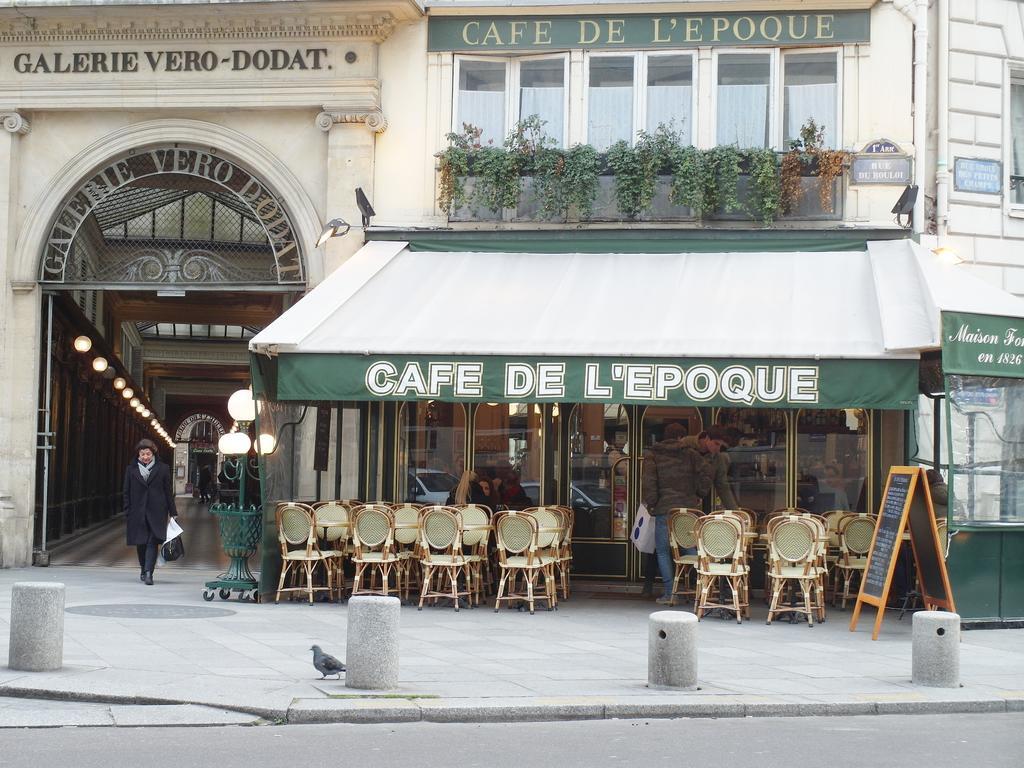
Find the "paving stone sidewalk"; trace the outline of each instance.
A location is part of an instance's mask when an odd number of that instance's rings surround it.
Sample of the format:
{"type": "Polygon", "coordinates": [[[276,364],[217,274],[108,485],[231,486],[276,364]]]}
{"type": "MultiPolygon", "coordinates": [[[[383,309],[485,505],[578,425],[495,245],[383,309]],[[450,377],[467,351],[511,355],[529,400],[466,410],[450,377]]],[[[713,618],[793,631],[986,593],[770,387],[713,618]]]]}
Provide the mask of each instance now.
{"type": "Polygon", "coordinates": [[[67,584],[63,670],[53,673],[22,673],[0,666],[0,726],[353,722],[548,720],[596,718],[1024,711],[1024,630],[970,631],[961,636],[961,689],[927,689],[911,685],[911,619],[888,616],[878,641],[870,640],[873,614],[862,615],[857,632],[849,632],[850,611],[831,610],[824,625],[764,623],[764,607],[755,603],[753,619],[741,625],[713,617],[699,625],[699,690],[688,693],[647,689],[647,616],[658,607],[637,597],[581,592],[552,612],[529,613],[505,609],[402,608],[400,636],[400,689],[386,695],[365,695],[344,686],[344,680],[320,680],[311,663],[310,645],[317,644],[340,658],[345,655],[347,611],[343,604],[203,602],[202,583],[217,574],[171,566],[158,570],[156,586],[141,585],[135,568],[60,567],[0,570],[0,654],[7,658],[11,586],[18,581],[58,581],[67,584]]]}

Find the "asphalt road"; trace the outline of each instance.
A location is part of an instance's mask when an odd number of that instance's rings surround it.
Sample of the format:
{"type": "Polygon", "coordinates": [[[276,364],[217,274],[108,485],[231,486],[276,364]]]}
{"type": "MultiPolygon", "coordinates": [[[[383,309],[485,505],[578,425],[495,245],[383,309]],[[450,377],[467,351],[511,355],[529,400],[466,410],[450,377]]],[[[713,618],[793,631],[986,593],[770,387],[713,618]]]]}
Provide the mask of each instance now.
{"type": "Polygon", "coordinates": [[[295,768],[299,766],[364,766],[375,768],[453,768],[522,768],[533,766],[564,768],[599,768],[603,766],[720,766],[731,768],[853,768],[898,766],[1018,768],[1024,759],[1024,718],[1024,714],[871,716],[866,717],[710,719],[497,724],[454,724],[352,725],[180,728],[75,728],[7,730],[0,732],[0,767],[71,765],[75,768],[104,768],[139,765],[148,768],[181,768],[215,766],[219,768],[295,768]]]}

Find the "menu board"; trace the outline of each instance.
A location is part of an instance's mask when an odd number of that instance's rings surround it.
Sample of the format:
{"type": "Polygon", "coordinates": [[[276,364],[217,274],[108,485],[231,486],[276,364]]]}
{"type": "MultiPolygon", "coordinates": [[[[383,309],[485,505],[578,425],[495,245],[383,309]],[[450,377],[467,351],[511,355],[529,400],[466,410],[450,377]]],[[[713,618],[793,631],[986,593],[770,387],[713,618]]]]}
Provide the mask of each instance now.
{"type": "Polygon", "coordinates": [[[896,467],[890,469],[863,578],[849,629],[855,630],[862,605],[872,605],[878,609],[872,639],[877,639],[883,618],[894,569],[905,531],[908,527],[923,603],[927,609],[942,608],[955,611],[943,554],[944,548],[939,540],[929,486],[924,467],[896,467]]]}

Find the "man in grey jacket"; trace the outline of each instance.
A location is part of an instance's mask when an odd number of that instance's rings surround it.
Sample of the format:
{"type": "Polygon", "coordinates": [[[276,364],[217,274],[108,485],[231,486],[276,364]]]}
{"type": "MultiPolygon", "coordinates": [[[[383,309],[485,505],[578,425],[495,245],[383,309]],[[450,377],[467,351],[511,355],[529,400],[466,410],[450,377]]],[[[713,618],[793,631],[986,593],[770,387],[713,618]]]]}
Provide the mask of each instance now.
{"type": "Polygon", "coordinates": [[[685,443],[686,427],[677,423],[669,423],[664,430],[664,439],[645,451],[643,469],[642,495],[649,512],[655,519],[655,540],[658,565],[663,581],[663,596],[657,599],[657,604],[670,604],[674,567],[670,549],[668,511],[678,507],[699,508],[703,497],[708,495],[712,486],[715,468],[714,461],[706,460],[700,452],[685,443]]]}

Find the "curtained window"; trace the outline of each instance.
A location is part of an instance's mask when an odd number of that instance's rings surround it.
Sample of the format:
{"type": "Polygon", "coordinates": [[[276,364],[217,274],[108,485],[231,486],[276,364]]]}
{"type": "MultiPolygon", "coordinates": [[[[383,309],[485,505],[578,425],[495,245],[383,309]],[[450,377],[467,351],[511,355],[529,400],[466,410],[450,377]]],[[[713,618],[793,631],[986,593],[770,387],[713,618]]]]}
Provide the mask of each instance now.
{"type": "Polygon", "coordinates": [[[634,91],[633,87],[634,57],[601,56],[590,58],[588,90],[588,142],[599,151],[605,151],[613,144],[621,140],[632,142],[634,132],[633,121],[633,111],[634,91]]]}
{"type": "Polygon", "coordinates": [[[557,146],[564,146],[565,116],[565,62],[563,58],[528,60],[520,63],[519,110],[519,120],[536,115],[545,123],[543,127],[545,136],[554,140],[557,146]]]}
{"type": "Polygon", "coordinates": [[[1012,182],[1011,203],[1015,205],[1024,205],[1024,73],[1015,73],[1011,82],[1011,105],[1010,128],[1011,159],[1010,168],[1011,175],[1017,177],[1015,186],[1012,182]]]}
{"type": "Polygon", "coordinates": [[[735,145],[741,148],[766,147],[770,145],[769,130],[770,126],[769,107],[771,80],[771,54],[722,54],[718,56],[717,89],[716,142],[718,146],[735,145]]]}
{"type": "Polygon", "coordinates": [[[692,100],[693,92],[693,57],[687,54],[649,56],[647,60],[647,77],[645,129],[649,133],[654,133],[662,124],[680,134],[684,145],[691,144],[693,140],[692,100]]]}
{"type": "Polygon", "coordinates": [[[783,128],[783,148],[788,149],[791,141],[800,138],[800,129],[809,119],[813,119],[819,127],[824,127],[824,143],[827,148],[836,148],[838,144],[838,67],[836,54],[831,52],[789,53],[784,55],[783,128]]]}
{"type": "Polygon", "coordinates": [[[485,146],[491,143],[495,146],[502,146],[506,133],[505,113],[506,103],[506,62],[462,59],[459,63],[458,92],[455,131],[460,133],[465,123],[481,129],[480,143],[485,146]]]}

